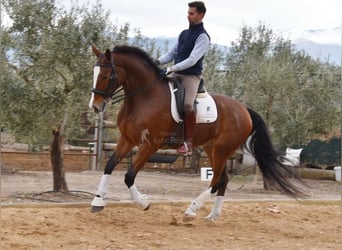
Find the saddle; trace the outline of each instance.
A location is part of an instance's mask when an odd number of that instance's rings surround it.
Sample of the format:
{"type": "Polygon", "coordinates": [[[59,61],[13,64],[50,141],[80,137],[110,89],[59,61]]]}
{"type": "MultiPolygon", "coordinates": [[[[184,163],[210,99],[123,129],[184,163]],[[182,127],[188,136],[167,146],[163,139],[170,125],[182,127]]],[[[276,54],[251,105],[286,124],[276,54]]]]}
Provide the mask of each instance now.
{"type": "MultiPolygon", "coordinates": [[[[215,101],[212,97],[207,91],[204,85],[204,81],[202,78],[197,92],[196,100],[195,98],[194,108],[196,113],[196,123],[211,123],[216,121],[217,117],[217,109],[215,101]]],[[[179,78],[175,77],[171,77],[173,78],[168,78],[169,82],[168,83],[170,91],[171,97],[171,113],[174,120],[178,123],[182,123],[184,118],[184,105],[185,89],[179,78]]]]}
{"type": "MultiPolygon", "coordinates": [[[[167,79],[172,83],[173,87],[173,93],[174,93],[177,110],[179,114],[180,119],[184,119],[185,112],[184,111],[184,103],[185,93],[185,89],[181,81],[178,77],[168,77],[167,79]]],[[[204,85],[204,80],[205,79],[201,78],[199,86],[197,92],[198,95],[207,93],[206,89],[204,85]]],[[[194,106],[196,112],[196,109],[198,102],[195,100],[194,106]]]]}

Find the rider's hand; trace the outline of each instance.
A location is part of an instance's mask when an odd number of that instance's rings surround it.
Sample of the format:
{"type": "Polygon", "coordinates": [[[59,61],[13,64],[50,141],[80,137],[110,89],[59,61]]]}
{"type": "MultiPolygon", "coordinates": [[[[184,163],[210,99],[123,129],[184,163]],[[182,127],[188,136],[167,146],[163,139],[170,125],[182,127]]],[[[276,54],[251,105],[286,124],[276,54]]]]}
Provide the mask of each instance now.
{"type": "Polygon", "coordinates": [[[158,59],[154,59],[153,62],[158,66],[161,64],[159,60],[158,59]]]}
{"type": "Polygon", "coordinates": [[[165,76],[166,76],[170,75],[173,71],[172,72],[171,67],[167,67],[165,71],[165,76]]]}
{"type": "Polygon", "coordinates": [[[167,78],[172,72],[170,67],[166,67],[168,68],[164,68],[160,70],[160,75],[159,73],[160,78],[167,78]]]}

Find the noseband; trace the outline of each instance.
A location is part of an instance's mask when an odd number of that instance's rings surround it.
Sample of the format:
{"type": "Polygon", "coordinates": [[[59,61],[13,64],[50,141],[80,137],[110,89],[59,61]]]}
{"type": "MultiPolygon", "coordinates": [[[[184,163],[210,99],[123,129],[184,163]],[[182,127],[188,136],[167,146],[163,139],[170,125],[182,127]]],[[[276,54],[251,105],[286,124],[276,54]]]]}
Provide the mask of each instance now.
{"type": "Polygon", "coordinates": [[[117,75],[114,66],[114,60],[112,56],[111,58],[111,63],[99,64],[101,63],[96,63],[95,66],[104,67],[110,67],[111,69],[111,74],[109,79],[109,83],[106,90],[101,90],[94,88],[92,90],[93,93],[103,96],[105,98],[111,98],[115,95],[116,91],[115,85],[117,85],[117,75]]]}

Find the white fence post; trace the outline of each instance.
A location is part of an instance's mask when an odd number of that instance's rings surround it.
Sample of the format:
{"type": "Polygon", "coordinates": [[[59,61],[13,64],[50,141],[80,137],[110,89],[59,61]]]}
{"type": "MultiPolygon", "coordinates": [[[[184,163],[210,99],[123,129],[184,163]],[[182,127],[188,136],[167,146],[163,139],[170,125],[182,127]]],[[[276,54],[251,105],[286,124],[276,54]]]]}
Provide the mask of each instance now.
{"type": "Polygon", "coordinates": [[[98,129],[99,123],[99,117],[97,117],[97,119],[95,121],[94,138],[94,142],[93,153],[94,155],[92,159],[92,170],[96,170],[97,160],[98,154],[99,140],[98,131],[99,127],[98,129]]]}
{"type": "Polygon", "coordinates": [[[102,158],[103,152],[103,116],[103,112],[99,112],[98,116],[98,120],[96,137],[97,142],[96,145],[98,145],[94,148],[96,148],[96,165],[95,169],[97,170],[101,169],[102,158]]]}

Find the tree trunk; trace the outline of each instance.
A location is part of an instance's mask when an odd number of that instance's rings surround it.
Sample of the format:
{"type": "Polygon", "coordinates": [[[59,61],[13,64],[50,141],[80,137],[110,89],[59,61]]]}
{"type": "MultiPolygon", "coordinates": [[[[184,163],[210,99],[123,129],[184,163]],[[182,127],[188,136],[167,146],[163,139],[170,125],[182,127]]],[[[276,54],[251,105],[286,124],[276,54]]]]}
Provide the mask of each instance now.
{"type": "Polygon", "coordinates": [[[63,147],[64,141],[64,137],[61,135],[60,128],[57,129],[52,131],[54,137],[52,142],[51,144],[50,153],[50,157],[52,166],[53,174],[53,191],[60,192],[62,191],[67,192],[69,191],[67,185],[65,178],[64,164],[63,147]]]}

